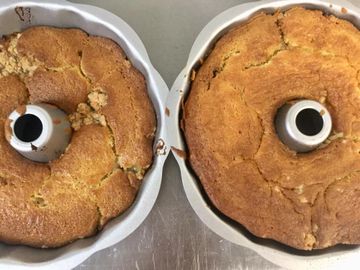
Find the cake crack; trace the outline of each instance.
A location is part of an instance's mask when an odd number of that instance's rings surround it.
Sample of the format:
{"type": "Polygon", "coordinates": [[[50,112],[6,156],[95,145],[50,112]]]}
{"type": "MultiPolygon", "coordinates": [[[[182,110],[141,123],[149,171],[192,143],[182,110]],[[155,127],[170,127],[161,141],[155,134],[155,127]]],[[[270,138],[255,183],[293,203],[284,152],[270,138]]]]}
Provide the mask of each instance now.
{"type": "Polygon", "coordinates": [[[318,245],[318,241],[317,236],[321,229],[320,225],[315,223],[314,218],[314,209],[316,204],[319,199],[322,192],[318,192],[313,203],[310,206],[311,215],[310,216],[311,225],[312,235],[314,236],[315,240],[315,245],[318,245]]]}
{"type": "Polygon", "coordinates": [[[244,70],[248,70],[257,67],[265,66],[271,63],[274,58],[280,53],[287,50],[288,49],[281,48],[280,49],[276,49],[273,54],[268,57],[265,61],[259,63],[255,63],[248,65],[244,67],[244,70]]]}
{"type": "Polygon", "coordinates": [[[231,58],[235,56],[240,54],[240,50],[233,49],[230,53],[224,56],[221,61],[220,66],[217,67],[213,69],[212,79],[216,78],[225,68],[227,64],[227,61],[231,58]]]}
{"type": "MultiPolygon", "coordinates": [[[[255,165],[256,168],[259,173],[264,181],[268,184],[269,187],[271,192],[271,196],[273,196],[273,190],[276,191],[280,192],[280,193],[290,204],[295,214],[301,216],[304,222],[307,223],[306,220],[307,215],[304,213],[298,210],[296,206],[296,202],[294,201],[283,192],[283,190],[288,190],[293,191],[296,189],[292,188],[289,188],[283,187],[281,183],[277,181],[268,179],[263,173],[260,168],[256,160],[250,159],[255,165]]],[[[309,231],[304,231],[305,236],[304,237],[304,242],[307,247],[311,249],[316,245],[317,240],[316,235],[315,235],[313,230],[312,211],[313,205],[309,204],[311,213],[309,217],[310,220],[308,225],[309,229],[309,231]]]]}
{"type": "Polygon", "coordinates": [[[79,72],[82,77],[87,80],[90,85],[92,85],[93,84],[92,79],[88,76],[86,74],[85,69],[84,69],[82,64],[83,60],[83,52],[81,49],[78,53],[80,59],[79,62],[79,67],[78,65],[79,72]]]}
{"type": "Polygon", "coordinates": [[[98,215],[97,225],[96,227],[97,231],[101,230],[102,226],[102,220],[104,216],[103,212],[102,212],[101,208],[98,203],[99,202],[95,201],[96,210],[98,215]]]}
{"type": "Polygon", "coordinates": [[[268,179],[263,173],[260,168],[256,161],[257,160],[250,159],[254,164],[257,170],[261,176],[263,180],[267,183],[270,189],[274,189],[275,191],[279,191],[282,195],[285,198],[289,201],[292,207],[294,212],[299,215],[301,215],[304,219],[305,217],[305,215],[296,209],[295,204],[295,202],[291,199],[284,193],[282,189],[283,189],[282,185],[278,182],[273,180],[268,179]],[[279,188],[276,188],[277,187],[279,188]]]}
{"type": "MultiPolygon", "coordinates": [[[[282,29],[281,24],[279,19],[277,19],[275,23],[276,26],[279,32],[280,37],[281,41],[281,45],[280,48],[274,50],[272,53],[266,60],[259,63],[252,63],[244,67],[243,70],[247,70],[252,68],[254,67],[258,67],[263,66],[270,63],[279,53],[288,49],[288,43],[286,42],[284,33],[282,29]]],[[[212,76],[208,82],[207,83],[207,90],[210,90],[212,80],[218,77],[225,69],[228,61],[235,56],[241,54],[241,51],[237,48],[232,48],[229,53],[222,57],[221,61],[220,59],[220,64],[212,70],[212,76]]],[[[203,62],[203,60],[199,62],[203,62]]]]}
{"type": "MultiPolygon", "coordinates": [[[[78,104],[77,111],[69,115],[69,119],[72,126],[75,131],[80,129],[84,125],[98,124],[107,128],[109,132],[111,139],[111,148],[113,153],[115,157],[115,165],[113,171],[119,168],[128,175],[128,179],[130,184],[132,185],[129,174],[134,174],[138,180],[142,180],[147,168],[141,167],[136,165],[132,165],[128,167],[122,166],[120,161],[122,156],[117,153],[115,135],[110,123],[105,115],[101,113],[101,109],[107,105],[108,97],[106,92],[100,88],[95,88],[88,94],[88,98],[86,103],[82,103],[78,104]]],[[[132,106],[135,110],[132,99],[130,98],[132,106]]]]}
{"type": "Polygon", "coordinates": [[[327,209],[329,212],[330,214],[330,210],[329,205],[326,198],[328,192],[330,188],[337,184],[338,182],[347,181],[345,180],[350,179],[351,176],[355,174],[360,173],[360,170],[355,170],[342,177],[336,178],[328,184],[326,188],[325,188],[323,192],[325,205],[327,209]]]}
{"type": "Polygon", "coordinates": [[[282,27],[282,23],[281,19],[283,18],[284,14],[285,13],[280,13],[278,16],[278,17],[275,23],[278,29],[282,42],[282,46],[287,49],[289,45],[289,42],[287,41],[286,40],[284,31],[282,27]]]}
{"type": "MultiPolygon", "coordinates": [[[[250,110],[251,110],[256,113],[256,115],[259,121],[259,123],[261,127],[262,131],[260,139],[258,146],[253,155],[253,159],[257,156],[258,152],[259,152],[263,142],[263,140],[265,133],[265,126],[264,126],[262,117],[261,117],[259,112],[253,107],[248,104],[245,97],[245,92],[246,88],[242,88],[244,89],[241,91],[240,90],[241,96],[241,97],[246,107],[250,110]]],[[[237,89],[238,89],[235,84],[234,88],[237,89]]]]}

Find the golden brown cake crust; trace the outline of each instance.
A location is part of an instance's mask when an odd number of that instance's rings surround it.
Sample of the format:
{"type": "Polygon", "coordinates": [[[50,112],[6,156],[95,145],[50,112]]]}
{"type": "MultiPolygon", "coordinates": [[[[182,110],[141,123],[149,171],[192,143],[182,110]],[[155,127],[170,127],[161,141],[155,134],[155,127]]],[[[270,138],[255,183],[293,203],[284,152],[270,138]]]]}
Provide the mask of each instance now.
{"type": "Polygon", "coordinates": [[[15,244],[22,244],[38,247],[58,247],[78,239],[90,236],[103,228],[108,221],[128,209],[133,202],[145,173],[152,163],[153,153],[152,148],[156,123],[154,110],[147,92],[147,87],[143,75],[134,68],[120,47],[109,39],[91,36],[78,29],[60,29],[49,27],[32,27],[21,33],[6,37],[0,41],[0,123],[4,128],[0,129],[0,241],[15,244]],[[59,159],[47,164],[34,163],[24,158],[11,148],[5,138],[8,124],[6,120],[9,114],[20,105],[39,102],[52,103],[67,112],[74,130],[71,142],[65,152],[59,159]]]}
{"type": "Polygon", "coordinates": [[[299,249],[320,249],[341,243],[350,244],[360,244],[360,214],[354,211],[360,204],[359,188],[360,182],[360,157],[359,153],[360,117],[359,73],[360,69],[360,33],[351,23],[321,13],[300,8],[293,8],[284,13],[277,13],[273,15],[259,14],[247,22],[232,29],[220,39],[198,72],[185,105],[184,118],[184,131],[189,150],[190,162],[212,202],[221,212],[240,223],[257,236],[276,240],[299,249]],[[312,99],[325,103],[333,118],[333,134],[327,142],[315,151],[305,154],[296,154],[281,143],[276,134],[273,123],[276,112],[286,102],[300,98],[312,99]]]}

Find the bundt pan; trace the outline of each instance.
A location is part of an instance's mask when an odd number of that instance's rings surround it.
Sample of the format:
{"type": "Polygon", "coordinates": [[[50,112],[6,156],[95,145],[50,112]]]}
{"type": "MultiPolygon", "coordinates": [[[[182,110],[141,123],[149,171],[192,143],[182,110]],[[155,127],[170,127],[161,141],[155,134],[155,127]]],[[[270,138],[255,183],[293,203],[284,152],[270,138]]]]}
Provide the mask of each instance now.
{"type": "Polygon", "coordinates": [[[66,28],[80,28],[90,34],[110,38],[120,45],[133,65],[144,75],[147,83],[147,89],[157,115],[157,129],[153,146],[153,164],[146,174],[136,198],[133,204],[127,211],[108,223],[102,231],[93,237],[82,239],[61,248],[53,249],[37,249],[24,246],[15,246],[0,244],[0,269],[22,269],[26,268],[39,269],[69,269],[75,267],[96,252],[111,246],[122,240],[134,231],[144,220],[152,208],[159,192],[162,176],[163,165],[167,155],[165,120],[165,99],[168,93],[168,88],[159,74],[151,64],[145,48],[137,34],[121,19],[109,12],[96,7],[71,3],[63,0],[25,1],[1,0],[0,5],[0,34],[5,35],[26,29],[32,26],[45,25],[66,28]]]}
{"type": "Polygon", "coordinates": [[[173,153],[180,167],[183,185],[188,199],[192,207],[201,220],[212,230],[226,240],[253,250],[266,259],[276,264],[289,269],[336,269],[341,267],[354,268],[360,254],[360,247],[355,245],[337,245],[333,247],[320,250],[304,251],[289,247],[272,240],[259,238],[253,235],[242,226],[229,218],[216,209],[205,192],[199,180],[192,169],[187,159],[187,148],[182,131],[182,123],[183,105],[188,95],[192,80],[196,77],[196,72],[221,36],[234,26],[245,22],[259,12],[273,14],[277,11],[285,11],[295,6],[301,6],[308,9],[320,10],[327,14],[332,14],[337,17],[349,21],[360,29],[360,8],[356,7],[347,1],[335,0],[330,2],[317,0],[272,1],[266,0],[247,3],[232,8],[215,17],[202,31],[197,38],[191,50],[186,66],[181,72],[173,85],[167,101],[166,111],[167,115],[166,121],[169,135],[169,143],[173,153]]]}

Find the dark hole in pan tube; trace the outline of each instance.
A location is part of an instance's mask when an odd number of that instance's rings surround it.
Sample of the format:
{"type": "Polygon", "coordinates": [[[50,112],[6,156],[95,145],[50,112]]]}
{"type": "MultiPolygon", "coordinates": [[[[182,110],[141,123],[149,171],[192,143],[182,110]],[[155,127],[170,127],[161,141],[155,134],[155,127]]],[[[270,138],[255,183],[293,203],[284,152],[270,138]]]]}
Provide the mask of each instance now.
{"type": "Polygon", "coordinates": [[[21,116],[16,120],[16,121],[14,125],[14,133],[16,137],[20,140],[24,142],[32,142],[39,138],[43,130],[43,126],[41,120],[36,116],[32,114],[26,114],[21,116]]]}

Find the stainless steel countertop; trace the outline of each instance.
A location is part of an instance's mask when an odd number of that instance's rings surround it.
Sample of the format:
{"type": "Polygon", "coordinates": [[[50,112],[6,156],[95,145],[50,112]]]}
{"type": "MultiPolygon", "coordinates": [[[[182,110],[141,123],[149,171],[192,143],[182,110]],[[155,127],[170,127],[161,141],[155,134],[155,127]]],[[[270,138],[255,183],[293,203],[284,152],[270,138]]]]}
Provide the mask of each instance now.
{"type": "MultiPolygon", "coordinates": [[[[225,269],[281,269],[273,264],[268,262],[249,249],[240,247],[222,239],[207,228],[194,213],[187,200],[182,187],[179,170],[174,157],[170,154],[165,166],[162,187],[157,201],[151,213],[142,225],[131,235],[123,241],[112,247],[97,253],[75,269],[91,269],[133,269],[140,270],[155,269],[159,270],[168,269],[225,269]]],[[[116,14],[125,20],[138,34],[144,43],[150,56],[152,62],[170,87],[178,74],[185,65],[191,47],[196,37],[203,27],[215,16],[230,7],[249,1],[237,0],[130,0],[73,0],[72,2],[95,5],[106,9],[116,14]]],[[[354,4],[360,5],[360,0],[349,0],[354,4]]]]}

